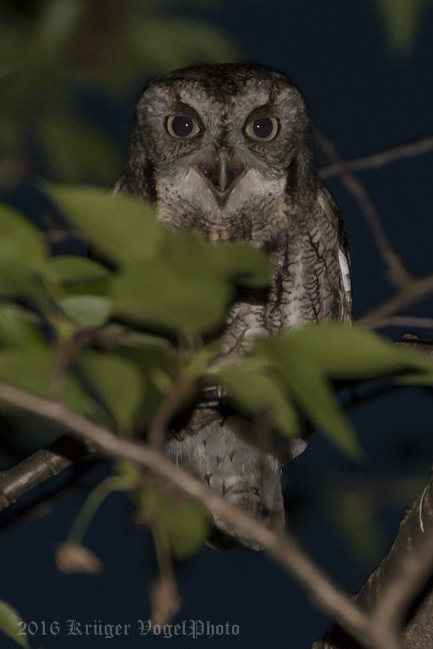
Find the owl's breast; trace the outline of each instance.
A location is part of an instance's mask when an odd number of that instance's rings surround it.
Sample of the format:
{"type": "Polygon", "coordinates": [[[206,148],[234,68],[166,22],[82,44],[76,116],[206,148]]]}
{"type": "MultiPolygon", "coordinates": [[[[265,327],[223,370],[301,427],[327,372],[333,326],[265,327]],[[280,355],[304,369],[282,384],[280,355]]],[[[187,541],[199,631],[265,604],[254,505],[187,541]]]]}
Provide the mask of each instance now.
{"type": "Polygon", "coordinates": [[[292,237],[286,236],[282,246],[271,254],[272,274],[269,290],[257,296],[253,292],[246,294],[238,301],[234,303],[227,318],[225,331],[229,349],[240,347],[248,347],[253,338],[277,332],[289,328],[296,328],[315,321],[326,320],[334,318],[338,319],[341,308],[341,291],[338,274],[338,255],[336,249],[318,248],[309,234],[292,237]]]}
{"type": "Polygon", "coordinates": [[[248,242],[254,245],[261,245],[287,231],[287,220],[284,208],[284,183],[282,179],[264,180],[252,168],[248,171],[232,192],[225,208],[220,208],[211,191],[197,173],[191,167],[184,173],[177,172],[173,177],[160,179],[156,184],[158,197],[157,208],[159,218],[171,226],[179,229],[196,232],[209,241],[237,241],[248,242]]]}

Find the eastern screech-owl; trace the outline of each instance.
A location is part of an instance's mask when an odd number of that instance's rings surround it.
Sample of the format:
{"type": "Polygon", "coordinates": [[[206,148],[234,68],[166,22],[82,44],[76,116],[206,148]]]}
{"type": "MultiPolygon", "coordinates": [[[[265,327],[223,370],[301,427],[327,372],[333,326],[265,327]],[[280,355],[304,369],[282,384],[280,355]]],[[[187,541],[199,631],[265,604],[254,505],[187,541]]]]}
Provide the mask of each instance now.
{"type": "MultiPolygon", "coordinates": [[[[288,78],[281,74],[249,63],[197,66],[175,71],[148,84],[136,106],[125,172],[117,184],[116,190],[135,194],[155,205],[159,218],[173,228],[198,232],[209,241],[242,241],[263,249],[269,254],[273,271],[271,288],[265,297],[241,296],[231,309],[225,327],[227,348],[239,347],[245,339],[321,320],[349,320],[351,308],[350,267],[343,226],[335,203],[317,176],[312,143],[312,131],[302,95],[288,78]]],[[[168,443],[168,454],[178,462],[193,461],[199,478],[214,492],[269,525],[281,530],[285,524],[280,481],[281,464],[301,453],[307,443],[304,439],[285,441],[273,433],[266,443],[254,438],[253,424],[235,414],[228,415],[216,408],[208,419],[198,419],[203,425],[191,425],[183,436],[168,443]]],[[[253,541],[221,520],[216,520],[212,545],[222,548],[241,542],[257,549],[253,541]]]]}

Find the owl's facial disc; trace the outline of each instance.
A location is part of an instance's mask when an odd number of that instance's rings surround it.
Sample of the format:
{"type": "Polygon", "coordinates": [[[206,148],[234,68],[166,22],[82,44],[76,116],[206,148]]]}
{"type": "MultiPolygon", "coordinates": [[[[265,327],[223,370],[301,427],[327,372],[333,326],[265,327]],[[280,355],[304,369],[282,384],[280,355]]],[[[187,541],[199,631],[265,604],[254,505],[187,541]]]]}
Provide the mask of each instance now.
{"type": "Polygon", "coordinates": [[[224,208],[234,188],[245,175],[249,168],[232,164],[229,159],[228,152],[224,149],[220,149],[218,153],[216,162],[211,164],[204,162],[194,166],[195,171],[202,177],[207,185],[211,190],[216,201],[221,210],[224,208]]]}

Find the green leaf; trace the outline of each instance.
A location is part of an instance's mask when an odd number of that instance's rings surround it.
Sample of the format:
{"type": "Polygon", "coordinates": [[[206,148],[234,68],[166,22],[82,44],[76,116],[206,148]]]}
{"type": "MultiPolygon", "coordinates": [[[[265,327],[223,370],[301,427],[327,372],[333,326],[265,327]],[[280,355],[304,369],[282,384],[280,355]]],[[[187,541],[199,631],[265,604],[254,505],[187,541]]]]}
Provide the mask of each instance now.
{"type": "Polygon", "coordinates": [[[326,378],[314,365],[309,363],[301,353],[297,354],[291,354],[287,360],[290,362],[285,371],[286,379],[295,399],[310,421],[317,425],[334,443],[347,453],[355,458],[361,458],[363,453],[354,430],[337,401],[330,385],[326,378]]]}
{"type": "Polygon", "coordinates": [[[42,234],[20,214],[6,205],[0,204],[0,292],[22,295],[33,294],[37,286],[36,275],[40,270],[48,253],[42,234]]]}
{"type": "Polygon", "coordinates": [[[165,352],[165,348],[158,346],[150,346],[146,348],[140,346],[136,347],[125,345],[116,346],[116,353],[133,362],[135,366],[139,368],[144,384],[145,401],[142,401],[137,415],[136,428],[143,430],[147,429],[154,417],[161,402],[161,394],[171,383],[170,376],[174,375],[178,368],[178,356],[168,356],[165,352]],[[158,378],[161,380],[162,375],[164,383],[162,388],[158,382],[158,378]]]}
{"type": "Polygon", "coordinates": [[[179,559],[186,559],[194,555],[200,548],[206,539],[208,532],[208,523],[203,513],[195,503],[184,501],[176,502],[174,498],[170,498],[167,494],[161,492],[156,494],[155,503],[155,513],[159,522],[163,525],[167,535],[171,552],[174,558],[179,559]]]}
{"type": "Polygon", "coordinates": [[[40,268],[48,253],[47,247],[45,243],[41,232],[29,222],[17,211],[5,204],[0,204],[0,261],[5,264],[6,257],[10,259],[17,255],[23,265],[32,268],[40,268]]]}
{"type": "Polygon", "coordinates": [[[154,326],[189,334],[207,332],[222,324],[232,294],[229,285],[212,275],[208,276],[193,264],[188,272],[181,273],[174,264],[170,265],[164,260],[157,260],[153,262],[144,262],[132,264],[113,281],[112,292],[115,313],[140,324],[154,326]]]}
{"type": "MultiPolygon", "coordinates": [[[[50,392],[54,361],[54,351],[50,349],[42,349],[28,348],[26,349],[6,349],[0,350],[0,380],[43,398],[50,398],[50,392]]],[[[91,401],[83,391],[74,377],[68,375],[65,380],[64,401],[68,407],[81,414],[91,414],[94,410],[91,401]]]]}
{"type": "Polygon", "coordinates": [[[362,452],[351,424],[346,418],[334,395],[327,376],[320,362],[303,338],[302,334],[311,328],[307,327],[300,330],[257,340],[254,346],[253,354],[267,361],[285,382],[297,405],[314,424],[321,428],[334,443],[354,457],[360,457],[362,452]]]}
{"type": "Polygon", "coordinates": [[[276,377],[267,372],[264,366],[247,358],[240,366],[233,366],[216,374],[215,379],[227,388],[231,397],[241,410],[246,410],[249,415],[257,416],[264,412],[268,415],[273,426],[285,435],[294,436],[299,432],[299,425],[296,413],[290,401],[290,395],[284,392],[280,383],[276,377]]]}
{"type": "Polygon", "coordinates": [[[263,251],[247,244],[222,242],[216,242],[210,246],[208,244],[204,253],[203,264],[209,264],[209,267],[220,276],[224,277],[240,285],[257,288],[263,288],[269,285],[271,269],[268,255],[263,251]]]}
{"type": "Polygon", "coordinates": [[[9,347],[18,347],[45,346],[45,341],[35,325],[26,317],[22,309],[16,305],[5,303],[0,303],[0,344],[9,347]]]}
{"type": "Polygon", "coordinates": [[[140,371],[133,362],[119,355],[104,353],[89,352],[81,354],[79,361],[79,367],[102,399],[108,410],[112,415],[118,427],[121,432],[130,431],[136,422],[139,408],[143,401],[145,392],[144,382],[140,371]]]}
{"type": "Polygon", "coordinates": [[[393,376],[411,370],[417,372],[416,378],[419,383],[433,374],[431,361],[401,348],[371,332],[355,326],[349,326],[339,323],[326,323],[307,326],[295,331],[288,331],[278,335],[255,341],[253,354],[266,361],[283,377],[296,402],[311,421],[321,428],[334,442],[353,455],[360,455],[360,448],[353,430],[337,401],[331,388],[330,381],[338,379],[364,379],[382,376],[393,376]]]}
{"type": "Polygon", "coordinates": [[[425,370],[431,367],[431,363],[420,355],[414,354],[363,328],[335,322],[331,323],[306,326],[299,330],[285,333],[275,339],[281,341],[288,353],[298,351],[307,357],[322,372],[331,379],[363,379],[386,375],[392,375],[405,370],[414,369],[425,370]]]}
{"type": "Polygon", "coordinates": [[[93,188],[79,187],[65,187],[49,184],[45,185],[46,192],[59,206],[69,220],[77,226],[95,248],[119,264],[128,264],[138,259],[148,260],[153,258],[157,253],[163,240],[169,231],[156,219],[150,206],[143,200],[132,196],[122,195],[93,188]]]}
{"type": "Polygon", "coordinates": [[[199,233],[176,232],[170,232],[165,240],[160,254],[166,264],[174,265],[180,274],[191,273],[198,274],[203,271],[208,275],[214,275],[228,283],[261,288],[265,287],[269,284],[270,272],[270,265],[268,256],[262,251],[244,243],[235,242],[207,242],[200,238],[199,233]]]}
{"type": "Polygon", "coordinates": [[[45,262],[44,270],[51,278],[60,283],[64,283],[93,282],[106,279],[110,276],[110,272],[103,266],[95,261],[82,257],[64,255],[66,256],[52,257],[45,262]]]}
{"type": "Polygon", "coordinates": [[[58,303],[65,314],[72,320],[83,327],[90,328],[96,328],[101,326],[110,318],[112,311],[112,303],[110,299],[106,297],[95,295],[69,295],[60,299],[58,303]]]}
{"type": "Polygon", "coordinates": [[[22,629],[22,619],[16,610],[3,600],[0,600],[0,630],[14,640],[18,644],[26,649],[29,649],[29,644],[26,635],[17,635],[22,629]]]}

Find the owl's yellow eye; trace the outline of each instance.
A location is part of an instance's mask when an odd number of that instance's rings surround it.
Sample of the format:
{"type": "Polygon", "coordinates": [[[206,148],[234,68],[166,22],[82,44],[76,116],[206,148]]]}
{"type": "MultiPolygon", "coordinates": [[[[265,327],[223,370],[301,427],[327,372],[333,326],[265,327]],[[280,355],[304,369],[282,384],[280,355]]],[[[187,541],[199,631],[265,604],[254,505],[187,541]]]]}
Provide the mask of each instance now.
{"type": "Polygon", "coordinates": [[[245,132],[248,137],[256,141],[267,142],[275,138],[279,131],[279,121],[277,118],[269,117],[264,117],[255,119],[249,122],[245,128],[245,132]]]}
{"type": "Polygon", "coordinates": [[[169,116],[166,121],[166,131],[173,137],[179,139],[190,139],[195,136],[200,132],[200,127],[192,117],[185,115],[177,115],[173,116],[169,116]]]}

